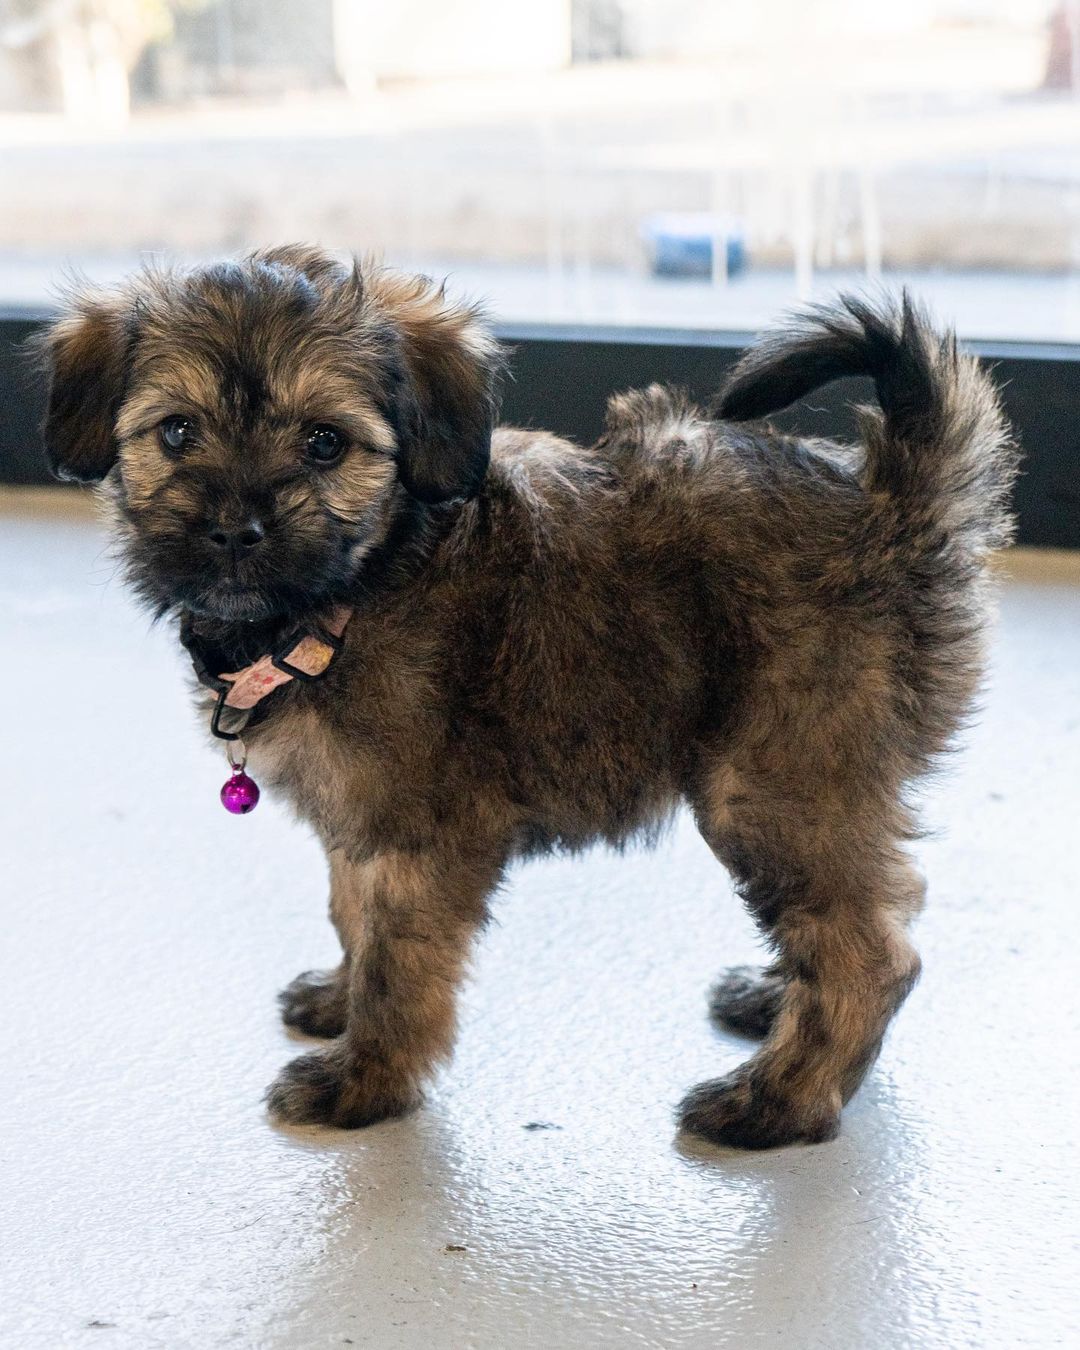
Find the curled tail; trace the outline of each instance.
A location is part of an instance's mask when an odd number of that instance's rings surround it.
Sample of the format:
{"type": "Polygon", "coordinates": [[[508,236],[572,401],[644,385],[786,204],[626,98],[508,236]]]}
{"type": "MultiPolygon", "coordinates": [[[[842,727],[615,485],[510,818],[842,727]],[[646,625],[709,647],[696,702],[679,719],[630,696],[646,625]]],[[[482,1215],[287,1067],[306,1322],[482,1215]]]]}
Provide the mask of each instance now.
{"type": "Polygon", "coordinates": [[[939,334],[905,292],[900,302],[875,305],[860,297],[844,296],[834,305],[809,309],[788,326],[751,348],[730,374],[718,397],[718,415],[733,422],[754,419],[780,410],[820,386],[845,376],[868,376],[874,379],[880,410],[860,409],[860,425],[866,453],[860,479],[867,493],[890,495],[906,513],[944,529],[958,542],[978,552],[1006,544],[1012,536],[1011,489],[1017,470],[1018,452],[993,384],[974,357],[958,351],[953,333],[939,334]]]}

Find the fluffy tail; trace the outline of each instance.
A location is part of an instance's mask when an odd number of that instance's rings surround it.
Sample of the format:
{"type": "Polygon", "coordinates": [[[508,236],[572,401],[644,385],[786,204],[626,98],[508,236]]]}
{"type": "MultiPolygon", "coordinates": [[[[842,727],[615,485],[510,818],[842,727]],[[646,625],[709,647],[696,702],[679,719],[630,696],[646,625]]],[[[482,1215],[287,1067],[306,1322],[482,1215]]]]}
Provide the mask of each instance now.
{"type": "Polygon", "coordinates": [[[980,552],[1007,543],[1012,534],[1011,487],[1017,471],[1018,452],[994,386],[973,356],[958,352],[953,333],[939,335],[905,292],[900,302],[875,305],[860,297],[843,296],[835,306],[817,307],[796,318],[791,325],[753,347],[735,367],[719,394],[718,415],[736,421],[755,419],[780,410],[824,384],[845,376],[869,376],[874,380],[881,411],[861,408],[859,416],[866,455],[860,479],[867,493],[889,495],[909,515],[946,530],[955,541],[980,552]]]}

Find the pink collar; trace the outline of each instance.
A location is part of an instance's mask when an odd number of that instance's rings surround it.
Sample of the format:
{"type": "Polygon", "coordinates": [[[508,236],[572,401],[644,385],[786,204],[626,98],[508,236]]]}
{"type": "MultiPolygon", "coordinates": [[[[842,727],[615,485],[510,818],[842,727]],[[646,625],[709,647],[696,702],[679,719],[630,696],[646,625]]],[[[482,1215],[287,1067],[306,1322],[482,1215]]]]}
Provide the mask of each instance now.
{"type": "Polygon", "coordinates": [[[235,673],[222,673],[219,678],[231,685],[223,700],[223,706],[240,710],[250,710],[272,691],[293,679],[314,680],[323,675],[341,648],[343,635],[353,612],[352,608],[343,606],[335,609],[325,625],[290,639],[293,644],[283,653],[264,655],[252,664],[235,673]]]}
{"type": "Polygon", "coordinates": [[[237,740],[247,724],[252,709],[274,690],[293,680],[312,682],[324,675],[344,644],[343,635],[353,613],[352,606],[337,606],[327,620],[290,634],[274,652],[265,654],[239,671],[218,674],[209,670],[200,655],[188,621],[181,627],[181,638],[191,657],[199,681],[218,695],[211,722],[211,731],[216,737],[228,741],[237,740]],[[224,714],[227,726],[221,725],[224,714]]]}

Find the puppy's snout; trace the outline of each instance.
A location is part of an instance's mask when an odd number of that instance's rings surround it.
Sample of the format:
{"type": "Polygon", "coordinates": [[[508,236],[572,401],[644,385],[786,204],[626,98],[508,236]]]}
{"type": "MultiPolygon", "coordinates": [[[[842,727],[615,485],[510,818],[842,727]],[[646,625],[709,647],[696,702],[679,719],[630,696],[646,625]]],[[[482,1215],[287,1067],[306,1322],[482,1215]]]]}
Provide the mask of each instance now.
{"type": "Polygon", "coordinates": [[[218,524],[208,531],[207,536],[211,544],[236,560],[246,557],[262,543],[266,536],[266,528],[264,523],[258,516],[251,516],[245,521],[230,525],[218,524]]]}

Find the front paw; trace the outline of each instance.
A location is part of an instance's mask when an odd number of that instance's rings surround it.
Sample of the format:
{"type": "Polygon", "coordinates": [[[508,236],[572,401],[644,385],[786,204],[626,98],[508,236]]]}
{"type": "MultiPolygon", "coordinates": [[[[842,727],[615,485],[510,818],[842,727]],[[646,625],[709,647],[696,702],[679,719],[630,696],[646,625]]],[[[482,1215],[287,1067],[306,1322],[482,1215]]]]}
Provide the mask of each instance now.
{"type": "Polygon", "coordinates": [[[334,1038],[344,1033],[347,1017],[347,977],[343,967],[328,971],[310,971],[297,976],[278,996],[284,1024],[312,1037],[334,1038]]]}
{"type": "Polygon", "coordinates": [[[277,1123],[296,1125],[322,1124],[348,1129],[358,1128],[407,1113],[420,1103],[420,1093],[414,1085],[406,1083],[376,1060],[353,1057],[335,1046],[296,1058],[285,1066],[267,1092],[266,1099],[269,1113],[277,1123]]]}
{"type": "Polygon", "coordinates": [[[677,1110],[680,1127],[714,1143],[736,1148],[760,1150],[800,1143],[818,1143],[834,1138],[840,1128],[840,1100],[838,1092],[828,1094],[826,1100],[800,1098],[797,1092],[779,1089],[743,1066],[723,1078],[700,1084],[689,1092],[677,1110]]]}

